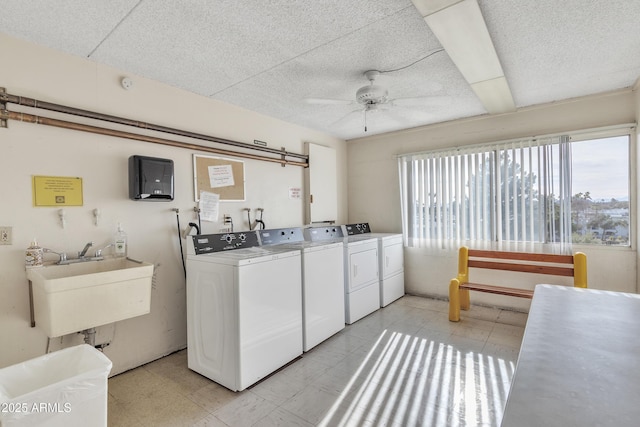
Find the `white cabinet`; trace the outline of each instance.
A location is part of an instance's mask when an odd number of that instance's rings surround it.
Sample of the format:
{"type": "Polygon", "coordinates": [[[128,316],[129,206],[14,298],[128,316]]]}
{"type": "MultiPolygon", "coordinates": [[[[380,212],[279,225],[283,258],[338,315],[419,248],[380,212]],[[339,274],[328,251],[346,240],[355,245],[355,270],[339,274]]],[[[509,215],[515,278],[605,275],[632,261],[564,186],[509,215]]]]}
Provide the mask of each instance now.
{"type": "Polygon", "coordinates": [[[305,144],[306,151],[309,156],[309,166],[305,172],[305,193],[307,198],[306,202],[305,219],[307,224],[329,222],[334,223],[337,219],[337,177],[336,154],[335,149],[333,148],[310,143],[305,144]]]}

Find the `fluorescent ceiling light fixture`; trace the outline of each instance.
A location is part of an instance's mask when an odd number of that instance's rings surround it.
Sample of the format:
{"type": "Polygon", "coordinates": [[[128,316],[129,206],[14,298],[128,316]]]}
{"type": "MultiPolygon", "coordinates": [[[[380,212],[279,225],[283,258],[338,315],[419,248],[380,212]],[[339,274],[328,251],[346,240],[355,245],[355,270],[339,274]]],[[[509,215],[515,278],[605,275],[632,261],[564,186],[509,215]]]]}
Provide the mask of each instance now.
{"type": "Polygon", "coordinates": [[[504,76],[493,79],[470,84],[476,95],[481,101],[488,112],[494,114],[505,112],[514,111],[515,109],[514,103],[505,77],[504,76]]]}
{"type": "Polygon", "coordinates": [[[496,52],[478,4],[476,0],[412,0],[414,4],[444,48],[465,79],[472,87],[487,111],[493,114],[514,111],[515,105],[496,52]]]}

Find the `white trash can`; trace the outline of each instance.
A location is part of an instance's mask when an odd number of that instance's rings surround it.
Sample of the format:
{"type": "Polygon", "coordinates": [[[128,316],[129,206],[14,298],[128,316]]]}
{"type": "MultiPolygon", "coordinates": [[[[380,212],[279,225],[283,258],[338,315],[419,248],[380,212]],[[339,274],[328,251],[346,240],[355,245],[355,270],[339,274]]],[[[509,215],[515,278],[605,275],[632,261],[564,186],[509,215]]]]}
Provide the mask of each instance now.
{"type": "Polygon", "coordinates": [[[28,426],[33,427],[81,427],[107,427],[107,378],[113,364],[104,354],[87,344],[83,344],[44,355],[0,370],[0,427],[28,426]]]}

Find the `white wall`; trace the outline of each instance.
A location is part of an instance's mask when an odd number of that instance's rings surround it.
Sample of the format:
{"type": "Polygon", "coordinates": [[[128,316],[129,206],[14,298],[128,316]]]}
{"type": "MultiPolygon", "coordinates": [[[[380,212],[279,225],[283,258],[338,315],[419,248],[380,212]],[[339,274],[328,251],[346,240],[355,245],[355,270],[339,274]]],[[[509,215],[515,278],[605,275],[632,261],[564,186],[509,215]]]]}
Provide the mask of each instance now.
{"type": "MultiPolygon", "coordinates": [[[[400,154],[456,146],[585,129],[635,122],[638,118],[638,96],[633,90],[623,90],[615,92],[522,109],[515,113],[459,120],[393,133],[348,141],[348,200],[349,222],[368,221],[374,231],[402,232],[401,220],[397,164],[396,156],[400,154]]],[[[457,254],[453,249],[448,251],[428,249],[406,248],[405,253],[405,280],[407,292],[415,294],[448,297],[448,281],[455,276],[457,266],[457,254]]],[[[636,244],[634,239],[632,249],[585,247],[575,248],[586,253],[588,258],[588,279],[590,288],[637,292],[637,267],[636,244]]],[[[472,300],[494,305],[523,309],[528,308],[528,302],[519,299],[474,293],[472,300]]],[[[531,285],[546,278],[520,277],[516,280],[532,281],[531,285]]],[[[637,161],[632,161],[632,170],[636,169],[637,161]]]]}
{"type": "MultiPolygon", "coordinates": [[[[118,222],[122,223],[128,235],[130,256],[156,264],[150,314],[98,328],[97,342],[112,341],[104,352],[114,363],[113,374],[135,367],[186,346],[185,288],[174,208],[179,208],[182,227],[194,219],[193,173],[192,158],[194,151],[14,121],[9,121],[9,129],[0,129],[0,179],[2,183],[0,225],[13,227],[13,245],[0,248],[0,368],[44,354],[48,338],[40,330],[29,326],[27,282],[24,266],[24,250],[35,236],[42,246],[70,253],[80,250],[87,241],[94,241],[98,247],[109,243],[118,222]],[[133,154],[173,159],[175,166],[175,200],[171,202],[136,202],[128,199],[127,158],[133,154]],[[67,227],[61,229],[56,208],[32,207],[31,175],[70,176],[83,178],[84,205],[79,207],[66,207],[67,227]],[[103,211],[99,226],[95,226],[92,212],[96,207],[103,211]]],[[[304,153],[304,141],[335,147],[338,160],[338,222],[346,222],[346,145],[344,141],[135,76],[133,90],[125,91],[119,83],[124,74],[120,71],[23,42],[0,34],[0,57],[4,58],[0,84],[9,93],[250,143],[255,139],[266,141],[271,147],[304,153]]],[[[221,213],[232,215],[236,230],[246,229],[244,207],[264,208],[264,220],[268,228],[303,225],[303,199],[288,199],[289,187],[303,188],[303,168],[295,166],[282,167],[276,163],[245,160],[246,202],[222,202],[221,213]]],[[[82,335],[76,334],[52,340],[53,350],[82,342],[82,335]]],[[[221,223],[203,223],[203,233],[218,233],[221,223]]],[[[9,103],[9,110],[21,108],[9,103]]],[[[39,110],[44,117],[53,114],[39,110]]]]}
{"type": "MultiPolygon", "coordinates": [[[[638,141],[640,141],[640,129],[636,128],[636,133],[635,156],[633,157],[635,166],[634,170],[635,172],[636,189],[640,189],[640,173],[638,173],[638,165],[640,165],[640,151],[638,148],[638,141]]],[[[633,89],[635,101],[635,122],[640,124],[640,76],[636,81],[633,89]]],[[[640,229],[640,215],[637,214],[640,208],[640,199],[636,204],[636,235],[640,229]]],[[[636,266],[640,265],[640,252],[637,252],[636,266]]],[[[638,277],[638,284],[635,292],[640,292],[640,274],[638,277]]],[[[636,238],[636,248],[640,239],[636,238]]],[[[639,191],[636,191],[636,196],[638,195],[639,191]]]]}

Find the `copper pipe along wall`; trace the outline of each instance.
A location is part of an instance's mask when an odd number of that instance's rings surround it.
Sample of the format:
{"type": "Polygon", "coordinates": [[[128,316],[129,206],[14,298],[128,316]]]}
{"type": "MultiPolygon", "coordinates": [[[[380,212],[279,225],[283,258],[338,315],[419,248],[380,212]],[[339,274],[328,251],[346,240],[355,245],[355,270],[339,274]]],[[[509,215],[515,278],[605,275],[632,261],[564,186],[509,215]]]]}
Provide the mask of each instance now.
{"type": "Polygon", "coordinates": [[[7,119],[56,127],[87,132],[109,136],[119,137],[129,139],[188,149],[244,158],[278,163],[282,165],[291,165],[305,167],[309,166],[306,162],[294,161],[226,150],[200,145],[133,133],[94,126],[70,122],[56,119],[48,118],[26,113],[3,110],[1,117],[7,119]]]}
{"type": "Polygon", "coordinates": [[[272,148],[259,146],[193,132],[138,121],[120,117],[62,105],[20,96],[0,93],[0,101],[36,108],[89,118],[119,124],[192,138],[253,150],[303,159],[308,161],[308,155],[284,151],[272,148]]]}

